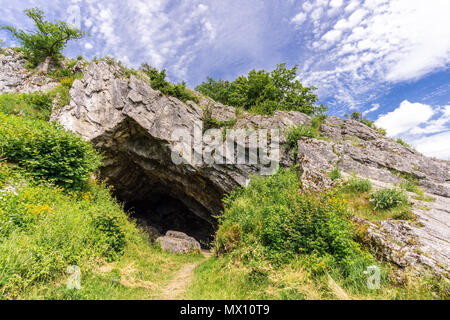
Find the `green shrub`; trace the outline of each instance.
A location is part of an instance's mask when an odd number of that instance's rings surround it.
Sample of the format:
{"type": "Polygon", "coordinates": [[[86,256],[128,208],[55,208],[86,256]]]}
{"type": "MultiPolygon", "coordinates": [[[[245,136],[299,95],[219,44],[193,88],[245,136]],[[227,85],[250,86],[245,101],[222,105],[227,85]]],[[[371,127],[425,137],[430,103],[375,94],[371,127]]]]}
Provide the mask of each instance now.
{"type": "Polygon", "coordinates": [[[39,179],[45,179],[58,185],[68,189],[81,189],[90,173],[96,170],[100,164],[100,156],[97,154],[89,143],[84,141],[79,137],[69,132],[64,130],[56,124],[52,124],[42,121],[34,121],[18,117],[5,115],[0,112],[0,147],[1,157],[5,157],[8,161],[17,163],[39,179]]]}
{"type": "Polygon", "coordinates": [[[387,132],[385,129],[376,127],[375,128],[378,132],[379,133],[384,136],[386,136],[387,132]]]}
{"type": "Polygon", "coordinates": [[[413,192],[416,193],[420,190],[418,186],[416,181],[408,179],[405,179],[400,185],[401,188],[409,192],[413,192]]]}
{"type": "Polygon", "coordinates": [[[408,148],[411,148],[411,146],[400,138],[399,138],[395,141],[398,143],[408,148]]]}
{"type": "Polygon", "coordinates": [[[296,159],[298,154],[298,141],[303,137],[313,138],[317,138],[318,136],[318,131],[314,128],[311,126],[305,126],[301,124],[299,125],[291,128],[287,131],[286,136],[286,146],[288,150],[293,150],[293,155],[295,160],[296,159]]]}
{"type": "Polygon", "coordinates": [[[403,190],[394,189],[390,189],[384,188],[386,189],[382,189],[371,195],[371,199],[373,202],[376,209],[386,210],[394,208],[399,207],[408,203],[408,198],[406,194],[403,190]]]}
{"type": "Polygon", "coordinates": [[[136,231],[128,221],[120,206],[113,199],[109,194],[109,190],[102,186],[91,185],[88,192],[67,192],[49,185],[33,183],[27,180],[15,186],[15,192],[11,192],[0,195],[3,199],[0,204],[0,297],[12,299],[20,297],[21,293],[34,285],[49,283],[53,286],[55,280],[59,281],[66,278],[64,272],[69,265],[76,265],[80,267],[84,275],[97,263],[103,261],[111,261],[121,256],[124,246],[136,231]]]}
{"type": "Polygon", "coordinates": [[[352,263],[360,259],[366,262],[372,261],[368,255],[362,252],[359,245],[353,241],[353,226],[349,220],[350,214],[344,201],[330,193],[317,195],[302,193],[296,172],[291,169],[266,178],[256,178],[252,180],[248,188],[236,190],[224,199],[225,210],[221,218],[214,245],[216,251],[223,254],[235,251],[247,252],[246,261],[256,261],[260,259],[268,259],[275,263],[286,263],[300,254],[312,256],[315,261],[326,258],[329,264],[345,272],[350,271],[352,263]]]}
{"type": "Polygon", "coordinates": [[[0,112],[11,115],[16,115],[23,116],[28,118],[44,120],[48,120],[50,117],[52,109],[52,99],[49,94],[37,93],[24,94],[12,93],[5,93],[0,95],[0,112]]]}
{"type": "Polygon", "coordinates": [[[346,182],[346,187],[350,190],[354,192],[360,193],[369,192],[372,188],[372,184],[370,180],[368,179],[364,179],[360,178],[355,175],[354,175],[346,182]]]}
{"type": "Polygon", "coordinates": [[[142,64],[142,71],[148,76],[150,80],[150,84],[153,89],[161,91],[165,95],[172,96],[186,103],[189,100],[194,102],[199,103],[199,99],[192,91],[187,88],[185,83],[173,84],[166,80],[166,70],[159,71],[147,64],[142,64]]]}
{"type": "Polygon", "coordinates": [[[338,179],[342,178],[342,176],[341,172],[337,166],[330,172],[329,177],[330,175],[330,177],[333,181],[338,179]]]}
{"type": "Polygon", "coordinates": [[[123,254],[124,248],[126,243],[125,238],[125,234],[121,227],[120,222],[117,216],[111,216],[111,215],[103,213],[94,217],[93,222],[95,229],[101,232],[104,236],[106,248],[104,254],[108,260],[112,261],[119,256],[123,254]]]}

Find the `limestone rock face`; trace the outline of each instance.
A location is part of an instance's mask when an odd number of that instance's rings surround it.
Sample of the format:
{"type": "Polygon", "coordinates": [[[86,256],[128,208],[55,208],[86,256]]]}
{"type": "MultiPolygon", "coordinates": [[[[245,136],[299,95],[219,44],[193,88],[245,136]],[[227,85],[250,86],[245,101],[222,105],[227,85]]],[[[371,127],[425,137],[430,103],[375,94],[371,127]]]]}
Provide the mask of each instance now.
{"type": "Polygon", "coordinates": [[[0,50],[0,93],[29,93],[39,91],[46,91],[53,88],[57,85],[57,82],[52,79],[48,78],[41,74],[28,71],[25,67],[26,61],[21,53],[18,53],[11,49],[7,49],[2,53],[0,50]]]}
{"type": "Polygon", "coordinates": [[[156,240],[161,246],[163,250],[169,251],[173,253],[187,253],[195,251],[200,251],[201,247],[199,243],[193,238],[189,236],[184,233],[175,231],[171,231],[169,230],[164,237],[160,237],[156,240]]]}
{"type": "MultiPolygon", "coordinates": [[[[114,187],[114,191],[120,200],[139,203],[154,213],[153,203],[159,206],[157,199],[173,198],[183,203],[187,214],[193,214],[212,227],[217,223],[213,216],[221,214],[223,196],[237,186],[245,186],[252,175],[260,173],[260,166],[251,164],[229,163],[224,164],[197,162],[194,157],[179,165],[172,160],[172,154],[179,152],[176,146],[179,141],[172,136],[174,130],[183,129],[186,133],[183,138],[195,140],[196,131],[202,133],[201,126],[205,107],[209,107],[211,116],[221,121],[235,120],[235,128],[244,130],[259,129],[279,129],[279,144],[286,142],[286,133],[289,128],[300,124],[309,125],[313,119],[299,112],[277,112],[272,116],[266,116],[238,113],[232,108],[202,97],[199,104],[189,101],[185,103],[156,91],[140,76],[124,77],[119,66],[101,61],[89,65],[84,72],[84,78],[75,81],[70,92],[71,98],[70,104],[53,112],[52,117],[67,129],[80,134],[104,154],[104,166],[100,174],[114,187]],[[150,197],[155,201],[148,207],[150,197]]],[[[381,250],[385,259],[392,261],[403,267],[419,265],[429,266],[438,272],[448,269],[449,262],[450,224],[449,212],[450,202],[450,162],[425,157],[416,151],[399,144],[357,121],[328,117],[320,127],[323,139],[302,138],[298,143],[297,161],[302,184],[305,189],[320,190],[331,187],[334,183],[329,177],[330,171],[337,167],[345,174],[355,174],[371,179],[376,185],[392,187],[403,180],[405,176],[414,177],[427,192],[438,200],[432,203],[416,203],[414,212],[418,217],[418,226],[403,222],[390,221],[370,225],[368,240],[375,238],[386,250],[381,250]],[[412,239],[395,242],[397,238],[412,239]],[[407,256],[401,255],[408,250],[407,256]]],[[[279,167],[289,167],[295,163],[290,151],[281,145],[279,152],[279,167]]],[[[178,243],[181,239],[169,237],[168,243],[178,243]]],[[[203,152],[201,148],[194,150],[194,154],[203,152]]]]}

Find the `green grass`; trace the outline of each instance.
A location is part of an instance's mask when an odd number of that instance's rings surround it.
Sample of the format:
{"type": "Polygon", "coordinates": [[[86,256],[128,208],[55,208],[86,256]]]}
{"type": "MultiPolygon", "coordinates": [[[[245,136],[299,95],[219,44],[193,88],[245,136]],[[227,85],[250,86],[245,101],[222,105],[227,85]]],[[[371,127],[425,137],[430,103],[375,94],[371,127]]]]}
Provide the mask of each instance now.
{"type": "Polygon", "coordinates": [[[50,117],[52,109],[52,99],[49,94],[36,93],[26,94],[8,93],[4,93],[0,95],[0,112],[4,113],[4,114],[21,116],[32,119],[40,120],[44,120],[48,121],[50,117]]]}
{"type": "Polygon", "coordinates": [[[399,138],[395,140],[396,142],[408,148],[412,148],[411,145],[410,145],[400,138],[399,138]]]}
{"type": "Polygon", "coordinates": [[[341,179],[342,178],[342,174],[338,167],[336,166],[329,174],[330,179],[335,180],[341,179]]]}
{"type": "Polygon", "coordinates": [[[81,290],[69,290],[66,285],[64,277],[52,282],[38,285],[24,293],[23,298],[28,299],[86,300],[138,300],[157,299],[161,291],[180,269],[188,263],[196,262],[204,258],[198,255],[174,254],[163,251],[157,246],[151,246],[145,234],[141,234],[126,246],[123,257],[119,260],[111,263],[97,264],[82,274],[81,290]]]}
{"type": "Polygon", "coordinates": [[[358,193],[362,193],[371,191],[372,187],[372,185],[369,179],[364,179],[360,178],[355,175],[352,175],[347,181],[345,186],[347,190],[358,193]]]}
{"type": "MultiPolygon", "coordinates": [[[[402,272],[403,283],[386,275],[382,280],[380,288],[375,290],[368,290],[364,288],[355,289],[345,286],[345,280],[338,274],[331,272],[316,272],[317,268],[307,263],[301,256],[280,268],[276,268],[266,263],[262,263],[258,266],[250,266],[245,262],[229,256],[223,257],[214,257],[202,263],[196,268],[193,281],[183,298],[187,299],[202,300],[216,299],[221,300],[315,300],[369,300],[450,300],[450,287],[444,281],[430,275],[418,277],[414,272],[406,271],[402,272]]],[[[378,263],[381,268],[389,270],[389,265],[378,263]]]]}
{"type": "Polygon", "coordinates": [[[408,198],[406,194],[403,190],[399,189],[393,189],[385,188],[375,192],[375,193],[371,194],[371,199],[373,202],[375,209],[384,210],[396,208],[406,206],[408,203],[408,198]]]}

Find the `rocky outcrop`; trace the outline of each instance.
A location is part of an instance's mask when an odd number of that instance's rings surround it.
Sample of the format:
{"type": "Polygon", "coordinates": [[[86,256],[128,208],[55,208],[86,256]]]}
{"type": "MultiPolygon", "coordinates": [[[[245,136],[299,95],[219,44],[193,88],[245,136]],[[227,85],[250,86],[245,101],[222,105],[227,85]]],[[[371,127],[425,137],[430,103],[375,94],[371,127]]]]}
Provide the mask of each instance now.
{"type": "Polygon", "coordinates": [[[5,49],[2,53],[0,50],[0,93],[28,93],[40,91],[46,91],[55,87],[58,83],[52,79],[48,78],[40,73],[30,71],[25,68],[26,62],[22,54],[10,49],[5,49]]]}
{"type": "MultiPolygon", "coordinates": [[[[172,97],[167,97],[152,89],[146,80],[133,75],[129,78],[124,77],[119,66],[102,61],[87,66],[84,78],[75,81],[70,92],[71,100],[69,105],[54,111],[52,117],[66,128],[80,134],[104,154],[105,160],[101,175],[113,186],[117,196],[126,202],[137,203],[150,212],[161,215],[160,220],[171,218],[161,212],[173,212],[174,208],[154,208],[160,199],[175,199],[184,205],[180,212],[184,215],[194,215],[212,228],[216,221],[213,216],[221,213],[223,196],[237,186],[245,186],[252,175],[260,173],[261,166],[253,164],[228,163],[224,164],[197,162],[195,156],[182,163],[176,164],[172,159],[173,152],[179,153],[177,146],[180,141],[171,134],[178,129],[184,129],[186,134],[183,138],[195,140],[196,134],[201,133],[202,118],[206,107],[210,116],[221,121],[233,120],[235,128],[244,130],[259,129],[279,129],[279,143],[284,144],[287,129],[295,125],[311,123],[311,118],[299,112],[277,112],[272,116],[265,116],[237,113],[231,108],[201,97],[199,105],[191,101],[184,103],[172,97]]],[[[379,243],[395,243],[394,239],[409,236],[417,239],[413,247],[410,240],[401,241],[384,252],[385,258],[401,266],[418,264],[430,266],[439,266],[439,270],[448,270],[450,233],[448,212],[446,207],[450,207],[449,162],[428,158],[411,149],[399,144],[357,121],[328,117],[320,127],[321,139],[303,138],[298,142],[298,164],[304,189],[324,189],[333,185],[328,173],[335,167],[348,174],[354,173],[371,179],[376,183],[392,186],[400,182],[406,177],[414,178],[432,195],[439,199],[425,210],[418,203],[415,210],[421,227],[392,221],[370,225],[370,235],[379,243]],[[402,253],[407,245],[410,253],[398,260],[392,252],[402,253]],[[435,257],[432,263],[426,259],[427,255],[435,257]]],[[[288,167],[294,163],[290,151],[282,146],[279,150],[279,167],[288,167]]],[[[193,154],[197,155],[204,150],[193,148],[193,154]]],[[[196,222],[200,229],[206,229],[200,222],[196,222]]],[[[249,146],[246,139],[242,148],[249,146]]]]}
{"type": "Polygon", "coordinates": [[[172,253],[181,253],[200,252],[201,248],[199,243],[193,238],[189,236],[184,233],[175,231],[171,231],[169,230],[164,237],[160,237],[155,241],[160,244],[162,249],[168,251],[172,253]]]}
{"type": "MultiPolygon", "coordinates": [[[[445,197],[450,197],[450,162],[428,158],[414,150],[404,146],[380,134],[376,131],[357,121],[344,119],[336,117],[328,117],[320,127],[320,131],[326,136],[324,140],[303,138],[299,144],[299,163],[307,165],[309,172],[316,171],[315,175],[322,176],[336,167],[347,173],[352,173],[378,181],[393,184],[399,183],[406,177],[412,178],[418,181],[420,185],[431,193],[445,197]]],[[[326,184],[331,183],[327,179],[326,184]]]]}

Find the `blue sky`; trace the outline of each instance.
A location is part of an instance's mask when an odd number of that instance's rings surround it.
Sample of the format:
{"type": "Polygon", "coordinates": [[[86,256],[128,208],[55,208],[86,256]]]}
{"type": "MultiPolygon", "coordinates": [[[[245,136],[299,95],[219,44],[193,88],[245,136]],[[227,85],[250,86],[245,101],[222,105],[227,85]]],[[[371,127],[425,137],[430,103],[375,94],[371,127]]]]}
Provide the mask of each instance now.
{"type": "MultiPolygon", "coordinates": [[[[89,58],[110,55],[133,67],[137,67],[143,62],[166,69],[171,80],[175,82],[185,80],[190,87],[194,87],[209,76],[231,80],[253,68],[271,70],[280,62],[286,62],[290,65],[300,64],[299,78],[304,84],[317,86],[321,102],[329,105],[331,115],[340,115],[358,110],[387,130],[390,136],[402,138],[427,155],[450,160],[450,42],[450,0],[444,0],[257,0],[183,0],[116,0],[104,1],[96,0],[12,1],[0,0],[0,24],[11,24],[24,28],[33,27],[22,12],[26,8],[37,6],[44,10],[50,19],[60,19],[80,24],[82,29],[89,31],[90,36],[68,46],[64,54],[75,57],[81,54],[89,58]]],[[[11,46],[12,41],[4,31],[0,36],[11,46]]]]}

